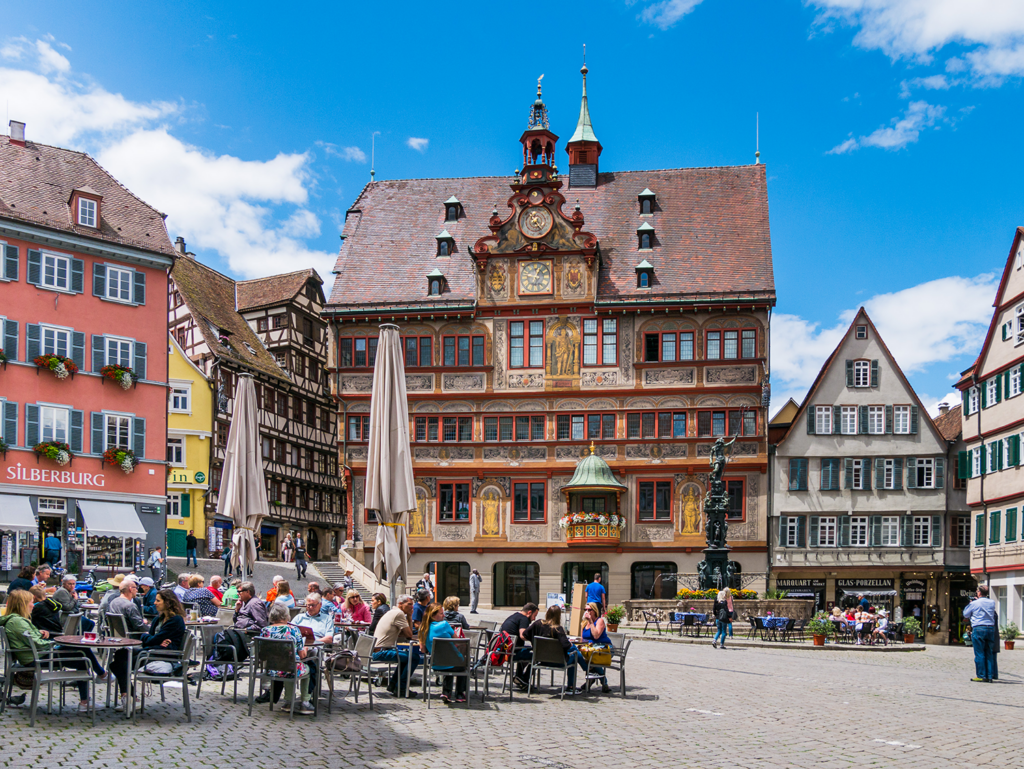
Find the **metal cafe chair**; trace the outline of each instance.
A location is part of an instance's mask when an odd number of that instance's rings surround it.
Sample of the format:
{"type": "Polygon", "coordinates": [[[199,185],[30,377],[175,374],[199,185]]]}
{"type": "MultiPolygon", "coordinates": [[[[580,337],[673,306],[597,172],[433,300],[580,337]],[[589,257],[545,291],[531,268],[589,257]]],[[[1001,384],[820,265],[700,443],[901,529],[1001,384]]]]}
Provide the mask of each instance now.
{"type": "Polygon", "coordinates": [[[179,683],[182,691],[184,707],[188,722],[191,723],[191,712],[188,689],[189,662],[196,642],[192,633],[185,633],[180,651],[158,648],[146,649],[140,652],[134,662],[134,680],[141,693],[140,707],[133,712],[133,721],[140,712],[144,712],[145,706],[146,686],[138,687],[139,683],[153,683],[159,685],[161,702],[166,702],[164,687],[169,682],[179,683]],[[147,665],[156,662],[170,663],[172,670],[166,674],[147,672],[147,665]]]}
{"type": "Polygon", "coordinates": [[[431,692],[431,683],[435,675],[466,679],[467,699],[467,707],[470,707],[469,681],[471,674],[470,643],[469,639],[447,638],[438,638],[433,641],[431,653],[425,661],[423,672],[424,685],[428,710],[430,706],[431,692]]]}
{"type": "Polygon", "coordinates": [[[531,675],[528,682],[527,697],[531,695],[533,688],[539,688],[540,673],[542,669],[551,670],[552,682],[556,671],[562,672],[560,692],[560,699],[564,700],[567,682],[569,663],[559,640],[535,636],[532,641],[533,656],[531,662],[531,675]],[[538,687],[534,687],[534,680],[538,683],[538,687]]]}
{"type": "Polygon", "coordinates": [[[643,634],[646,634],[649,626],[653,624],[659,634],[661,633],[660,626],[661,619],[658,611],[641,610],[645,623],[643,634]]]}
{"type": "Polygon", "coordinates": [[[67,614],[63,623],[63,635],[81,635],[81,627],[82,613],[67,614]]]}
{"type": "MultiPolygon", "coordinates": [[[[290,708],[290,719],[294,719],[295,704],[300,698],[300,683],[302,679],[312,677],[308,665],[305,673],[299,675],[294,642],[288,639],[274,639],[258,637],[254,639],[254,657],[249,689],[248,706],[248,715],[251,716],[255,697],[256,683],[259,679],[261,691],[264,683],[269,682],[272,688],[273,682],[285,683],[291,681],[294,685],[290,708]],[[284,673],[284,677],[270,675],[271,671],[278,671],[284,673]]],[[[319,698],[314,697],[314,709],[318,708],[319,698]]],[[[273,710],[273,698],[271,697],[270,710],[273,710]]]]}
{"type": "Polygon", "coordinates": [[[366,681],[370,707],[371,711],[373,707],[373,683],[375,676],[379,674],[373,670],[374,662],[372,658],[374,644],[374,636],[360,633],[356,640],[355,651],[362,665],[360,671],[350,673],[351,679],[350,686],[354,685],[356,704],[359,698],[361,682],[366,681]]]}
{"type": "MultiPolygon", "coordinates": [[[[227,681],[227,667],[230,666],[233,672],[233,703],[237,703],[237,697],[238,681],[243,670],[249,670],[251,658],[241,660],[237,660],[237,651],[232,644],[221,644],[218,650],[218,659],[211,661],[210,657],[216,646],[215,639],[216,635],[226,630],[227,626],[215,624],[201,626],[202,653],[204,662],[198,678],[196,700],[200,699],[206,665],[209,664],[221,670],[221,694],[224,695],[227,681]]],[[[215,683],[216,678],[210,680],[215,683]]]]}
{"type": "Polygon", "coordinates": [[[611,665],[607,666],[606,670],[615,670],[619,672],[620,676],[620,694],[624,697],[626,692],[625,675],[626,656],[633,639],[627,639],[625,633],[612,632],[608,632],[608,635],[613,644],[612,651],[612,661],[611,665]]]}
{"type": "Polygon", "coordinates": [[[33,665],[21,668],[33,671],[33,679],[30,708],[30,728],[33,727],[38,704],[40,689],[45,685],[48,690],[47,712],[52,707],[52,685],[57,684],[60,691],[61,705],[64,697],[64,684],[86,681],[90,684],[90,709],[93,726],[95,726],[95,679],[88,660],[82,652],[77,650],[61,649],[52,646],[41,649],[27,631],[25,635],[33,656],[33,665]],[[81,665],[79,669],[61,669],[61,665],[71,662],[81,665]]]}

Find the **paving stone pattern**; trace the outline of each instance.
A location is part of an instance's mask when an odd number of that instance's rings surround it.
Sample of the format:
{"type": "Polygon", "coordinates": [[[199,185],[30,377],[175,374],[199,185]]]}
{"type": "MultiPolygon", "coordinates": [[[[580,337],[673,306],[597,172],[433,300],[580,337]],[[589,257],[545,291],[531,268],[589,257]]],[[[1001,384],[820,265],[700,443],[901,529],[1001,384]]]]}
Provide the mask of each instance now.
{"type": "Polygon", "coordinates": [[[96,728],[69,707],[60,715],[41,714],[34,732],[23,709],[8,710],[0,719],[5,735],[0,767],[233,767],[453,767],[551,768],[616,767],[890,767],[917,768],[1022,766],[1024,732],[1019,728],[1024,709],[1024,652],[1000,653],[1001,681],[993,684],[970,683],[973,667],[970,649],[935,646],[916,654],[821,654],[812,650],[738,649],[633,641],[628,668],[628,698],[599,694],[560,702],[548,692],[473,703],[470,710],[379,697],[375,710],[336,698],[332,716],[287,718],[287,714],[257,706],[250,721],[243,703],[234,705],[214,687],[204,687],[203,700],[193,702],[193,724],[186,723],[177,691],[169,691],[167,703],[147,702],[147,712],[133,728],[111,710],[98,710],[96,728]]]}

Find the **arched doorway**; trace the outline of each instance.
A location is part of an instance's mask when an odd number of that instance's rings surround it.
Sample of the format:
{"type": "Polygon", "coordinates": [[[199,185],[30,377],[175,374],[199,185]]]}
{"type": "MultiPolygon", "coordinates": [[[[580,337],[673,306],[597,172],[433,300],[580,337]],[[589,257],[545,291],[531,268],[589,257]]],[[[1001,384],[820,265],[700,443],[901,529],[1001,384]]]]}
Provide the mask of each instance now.
{"type": "Polygon", "coordinates": [[[306,541],[307,543],[307,559],[310,561],[318,561],[318,556],[319,542],[317,532],[313,528],[308,530],[306,541]]]}

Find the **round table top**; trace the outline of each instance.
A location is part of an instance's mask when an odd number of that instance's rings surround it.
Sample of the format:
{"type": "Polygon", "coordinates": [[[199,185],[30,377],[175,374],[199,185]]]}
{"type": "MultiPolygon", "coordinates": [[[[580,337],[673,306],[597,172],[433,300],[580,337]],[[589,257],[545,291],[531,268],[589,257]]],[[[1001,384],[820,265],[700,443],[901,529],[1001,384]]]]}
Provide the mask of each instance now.
{"type": "Polygon", "coordinates": [[[78,635],[60,635],[51,639],[56,643],[68,646],[74,646],[108,648],[122,648],[142,645],[142,641],[135,639],[111,638],[99,639],[92,641],[84,640],[84,636],[78,635]]]}
{"type": "Polygon", "coordinates": [[[185,620],[185,626],[217,626],[223,624],[218,618],[211,618],[207,620],[200,619],[198,620],[185,620]]]}

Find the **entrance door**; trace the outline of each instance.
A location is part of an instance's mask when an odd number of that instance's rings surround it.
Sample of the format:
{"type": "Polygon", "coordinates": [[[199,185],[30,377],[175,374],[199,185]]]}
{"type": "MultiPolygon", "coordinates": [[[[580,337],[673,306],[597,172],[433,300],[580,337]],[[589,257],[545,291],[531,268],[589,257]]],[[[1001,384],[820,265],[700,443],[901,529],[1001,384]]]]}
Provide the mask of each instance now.
{"type": "Polygon", "coordinates": [[[309,529],[306,540],[307,546],[307,560],[312,561],[317,561],[318,559],[319,542],[317,532],[313,529],[309,529]]]}
{"type": "Polygon", "coordinates": [[[185,557],[186,553],[186,534],[185,530],[179,529],[168,529],[166,533],[167,535],[167,555],[171,557],[185,557]]]}
{"type": "Polygon", "coordinates": [[[436,565],[437,569],[435,577],[436,583],[436,601],[441,602],[449,596],[457,596],[463,606],[468,605],[470,599],[469,588],[470,564],[463,562],[441,562],[436,565]]]}
{"type": "MultiPolygon", "coordinates": [[[[564,562],[562,569],[562,591],[565,595],[567,600],[571,600],[572,590],[572,585],[576,583],[582,583],[589,584],[596,573],[601,573],[601,582],[608,591],[608,579],[609,573],[607,564],[603,562],[564,562]]],[[[607,600],[611,601],[611,597],[606,595],[607,600]]]]}
{"type": "Polygon", "coordinates": [[[64,554],[64,526],[65,520],[63,516],[52,516],[39,514],[40,552],[39,562],[47,561],[52,566],[57,566],[61,564],[64,554]],[[47,546],[57,545],[56,549],[51,549],[47,546]],[[48,537],[50,541],[47,543],[48,537]]]}

